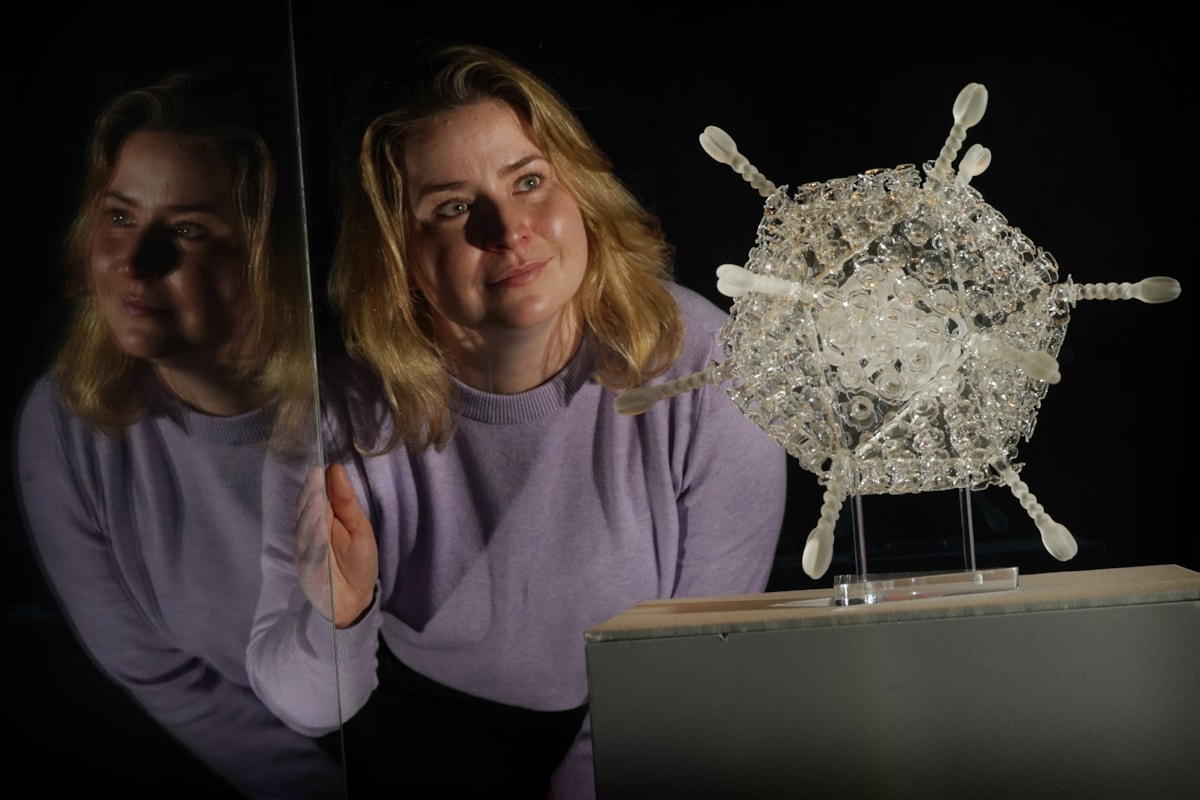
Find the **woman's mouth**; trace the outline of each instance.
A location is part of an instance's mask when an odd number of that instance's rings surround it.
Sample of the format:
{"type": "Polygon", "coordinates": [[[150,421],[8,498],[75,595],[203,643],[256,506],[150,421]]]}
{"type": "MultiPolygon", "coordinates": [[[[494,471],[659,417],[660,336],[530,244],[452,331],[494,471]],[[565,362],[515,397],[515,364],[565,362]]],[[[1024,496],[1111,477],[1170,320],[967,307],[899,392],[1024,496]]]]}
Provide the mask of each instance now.
{"type": "Polygon", "coordinates": [[[120,304],[123,311],[130,316],[137,317],[148,317],[160,315],[167,313],[168,309],[144,297],[123,294],[120,298],[120,304]]]}
{"type": "Polygon", "coordinates": [[[520,287],[535,281],[549,260],[526,262],[504,271],[498,276],[487,283],[488,288],[504,289],[520,287]]]}

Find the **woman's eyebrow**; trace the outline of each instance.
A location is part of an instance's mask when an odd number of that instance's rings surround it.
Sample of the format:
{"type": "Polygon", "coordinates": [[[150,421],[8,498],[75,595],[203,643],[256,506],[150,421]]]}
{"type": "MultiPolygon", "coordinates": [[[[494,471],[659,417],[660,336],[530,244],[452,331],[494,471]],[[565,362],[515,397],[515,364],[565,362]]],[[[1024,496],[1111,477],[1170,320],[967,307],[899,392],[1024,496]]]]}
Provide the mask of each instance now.
{"type": "MultiPolygon", "coordinates": [[[[190,214],[207,214],[215,216],[222,216],[221,208],[213,203],[180,203],[163,207],[169,212],[175,214],[185,213],[190,214]]],[[[136,197],[111,190],[104,194],[105,199],[114,200],[124,205],[136,208],[140,208],[142,204],[136,197]]]]}
{"type": "Polygon", "coordinates": [[[500,170],[500,175],[508,175],[523,169],[531,163],[535,161],[548,161],[545,156],[539,153],[533,153],[507,165],[500,170]]]}
{"type": "Polygon", "coordinates": [[[456,180],[441,183],[427,184],[417,187],[415,193],[415,200],[419,201],[429,195],[441,192],[454,191],[465,185],[463,181],[456,180]]]}

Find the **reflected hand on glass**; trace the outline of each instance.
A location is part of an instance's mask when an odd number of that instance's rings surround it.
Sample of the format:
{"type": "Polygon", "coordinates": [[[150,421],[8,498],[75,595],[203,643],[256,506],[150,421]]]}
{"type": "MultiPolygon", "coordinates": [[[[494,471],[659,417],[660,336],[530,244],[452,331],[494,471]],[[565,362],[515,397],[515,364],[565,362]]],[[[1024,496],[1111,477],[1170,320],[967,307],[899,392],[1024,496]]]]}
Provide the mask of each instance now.
{"type": "Polygon", "coordinates": [[[355,623],[371,605],[378,576],[378,553],[373,529],[341,465],[333,464],[324,471],[314,468],[308,474],[297,501],[296,546],[296,561],[299,580],[305,594],[316,610],[339,628],[345,628],[355,623]]]}

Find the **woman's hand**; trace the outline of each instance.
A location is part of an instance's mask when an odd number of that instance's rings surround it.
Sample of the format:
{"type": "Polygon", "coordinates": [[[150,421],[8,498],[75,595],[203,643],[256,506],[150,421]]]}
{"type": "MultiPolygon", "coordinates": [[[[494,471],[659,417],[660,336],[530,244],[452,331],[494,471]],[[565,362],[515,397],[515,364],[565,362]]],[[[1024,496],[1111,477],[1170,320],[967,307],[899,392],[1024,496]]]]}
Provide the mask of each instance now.
{"type": "Polygon", "coordinates": [[[340,628],[348,627],[358,620],[371,604],[378,575],[378,552],[373,530],[341,465],[334,463],[323,472],[319,469],[310,470],[297,500],[296,547],[296,564],[301,587],[316,610],[340,628]]]}

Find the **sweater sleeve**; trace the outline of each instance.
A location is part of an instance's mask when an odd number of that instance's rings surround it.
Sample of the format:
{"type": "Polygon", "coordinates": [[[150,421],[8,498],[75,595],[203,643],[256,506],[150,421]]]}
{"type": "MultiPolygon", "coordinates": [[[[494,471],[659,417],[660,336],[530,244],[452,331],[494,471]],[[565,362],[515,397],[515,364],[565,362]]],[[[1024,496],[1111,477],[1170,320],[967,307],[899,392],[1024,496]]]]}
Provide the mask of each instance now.
{"type": "Polygon", "coordinates": [[[255,692],[269,708],[294,729],[314,736],[335,730],[364,704],[376,685],[376,652],[382,617],[377,598],[355,625],[339,630],[310,603],[299,582],[296,564],[296,502],[308,467],[271,458],[264,473],[264,544],[262,556],[262,584],[247,654],[247,670],[255,692]]]}
{"type": "Polygon", "coordinates": [[[250,688],[227,679],[206,662],[175,647],[169,635],[144,614],[116,566],[108,533],[103,528],[87,492],[87,471],[95,466],[71,455],[64,430],[64,417],[50,383],[42,382],[29,397],[19,416],[15,471],[33,552],[75,635],[99,669],[130,694],[143,709],[194,754],[250,798],[329,797],[341,780],[334,764],[313,741],[288,729],[257,700],[250,688]]]}

